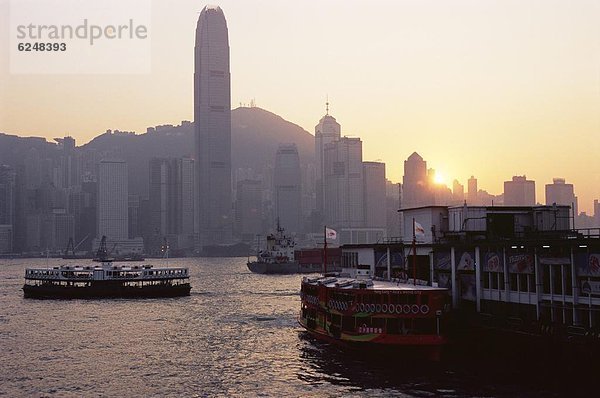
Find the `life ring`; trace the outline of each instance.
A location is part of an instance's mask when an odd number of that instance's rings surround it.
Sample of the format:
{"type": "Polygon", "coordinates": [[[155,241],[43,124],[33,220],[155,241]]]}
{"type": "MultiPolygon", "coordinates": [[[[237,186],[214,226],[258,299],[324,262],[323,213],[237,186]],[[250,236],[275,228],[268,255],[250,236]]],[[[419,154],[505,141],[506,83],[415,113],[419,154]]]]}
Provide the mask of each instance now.
{"type": "Polygon", "coordinates": [[[365,308],[364,303],[360,303],[358,306],[359,312],[364,312],[365,308]]]}
{"type": "Polygon", "coordinates": [[[395,307],[396,313],[401,314],[402,314],[402,305],[398,304],[395,307]]]}
{"type": "Polygon", "coordinates": [[[388,311],[388,305],[384,303],[383,305],[382,303],[382,311],[383,313],[387,313],[388,311]]]}
{"type": "Polygon", "coordinates": [[[348,305],[345,301],[344,303],[343,301],[342,306],[343,311],[346,311],[348,309],[348,305]]]}
{"type": "Polygon", "coordinates": [[[376,308],[375,304],[370,304],[370,312],[375,312],[376,308]]]}
{"type": "Polygon", "coordinates": [[[406,304],[404,305],[403,306],[403,312],[407,314],[410,314],[411,310],[411,309],[410,305],[406,304]]]}
{"type": "Polygon", "coordinates": [[[382,309],[382,305],[380,304],[376,304],[376,311],[377,313],[381,313],[382,309]]]}
{"type": "Polygon", "coordinates": [[[411,308],[413,314],[418,314],[420,310],[419,306],[417,304],[413,304],[411,308]]]}
{"type": "Polygon", "coordinates": [[[390,304],[389,307],[389,313],[393,314],[395,311],[395,306],[392,304],[390,304]]]}
{"type": "Polygon", "coordinates": [[[424,304],[420,306],[421,313],[426,314],[429,312],[429,309],[428,305],[424,304]]]}

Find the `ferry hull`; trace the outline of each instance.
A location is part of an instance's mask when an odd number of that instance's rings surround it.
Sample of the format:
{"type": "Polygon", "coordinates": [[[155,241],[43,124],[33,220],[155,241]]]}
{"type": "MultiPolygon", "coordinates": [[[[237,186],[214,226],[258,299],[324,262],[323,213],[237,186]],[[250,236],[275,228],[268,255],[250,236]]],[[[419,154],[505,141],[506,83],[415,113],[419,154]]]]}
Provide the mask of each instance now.
{"type": "Polygon", "coordinates": [[[405,358],[435,362],[440,361],[442,356],[443,350],[447,343],[446,338],[442,336],[403,336],[379,334],[381,335],[344,336],[336,337],[331,335],[324,330],[320,330],[308,327],[301,318],[297,321],[312,336],[320,340],[348,349],[366,353],[390,355],[401,355],[405,358]]]}
{"type": "Polygon", "coordinates": [[[319,264],[301,264],[297,262],[270,263],[258,262],[248,262],[247,265],[249,270],[255,273],[264,274],[295,274],[316,273],[321,272],[322,266],[319,264]]]}
{"type": "Polygon", "coordinates": [[[169,286],[147,286],[141,287],[123,286],[119,284],[101,283],[94,283],[90,286],[83,287],[67,286],[45,285],[23,285],[24,298],[54,299],[89,298],[152,298],[169,297],[190,296],[191,285],[189,283],[169,286]]]}

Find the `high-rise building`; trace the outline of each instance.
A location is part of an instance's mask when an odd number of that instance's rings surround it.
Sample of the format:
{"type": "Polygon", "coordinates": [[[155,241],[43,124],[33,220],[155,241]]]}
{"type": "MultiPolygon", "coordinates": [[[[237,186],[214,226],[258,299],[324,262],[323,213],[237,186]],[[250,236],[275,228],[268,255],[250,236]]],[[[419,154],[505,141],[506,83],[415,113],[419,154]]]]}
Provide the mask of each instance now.
{"type": "Polygon", "coordinates": [[[364,226],[364,185],[362,155],[362,143],[360,138],[341,137],[338,141],[327,144],[324,149],[324,169],[325,173],[324,188],[324,216],[326,224],[339,228],[352,228],[364,226]]]}
{"type": "Polygon", "coordinates": [[[594,201],[594,225],[596,228],[600,228],[600,203],[596,198],[594,201]]]}
{"type": "Polygon", "coordinates": [[[455,179],[453,183],[452,195],[454,204],[461,204],[464,202],[465,198],[464,187],[459,181],[455,179]]]}
{"type": "Polygon", "coordinates": [[[478,197],[478,188],[477,179],[473,176],[471,176],[468,180],[467,201],[468,204],[472,206],[477,205],[479,204],[478,197]]]}
{"type": "Polygon", "coordinates": [[[426,161],[417,153],[414,151],[404,163],[403,191],[402,204],[402,208],[408,208],[428,205],[432,204],[432,199],[430,193],[428,181],[427,165],[426,161]]]}
{"type": "Polygon", "coordinates": [[[521,176],[513,176],[511,181],[504,181],[504,206],[533,206],[536,204],[535,193],[535,182],[532,180],[527,180],[525,175],[521,176]]]}
{"type": "Polygon", "coordinates": [[[299,154],[295,144],[281,144],[276,153],[274,172],[274,186],[273,188],[275,216],[281,226],[289,233],[298,233],[302,231],[301,214],[301,178],[299,154]]]}
{"type": "Polygon", "coordinates": [[[98,237],[106,236],[110,240],[128,240],[128,181],[127,162],[120,160],[103,160],[99,162],[98,171],[98,188],[97,205],[98,213],[98,237]]]}
{"type": "Polygon", "coordinates": [[[151,235],[146,237],[147,252],[155,252],[159,250],[166,238],[173,249],[191,249],[193,245],[194,231],[193,225],[194,217],[194,161],[189,158],[152,158],[149,163],[149,201],[151,225],[150,224],[151,235]]]}
{"type": "Polygon", "coordinates": [[[9,165],[0,165],[0,223],[5,225],[14,223],[15,211],[15,193],[16,173],[9,165]]]}
{"type": "Polygon", "coordinates": [[[0,253],[9,253],[13,251],[13,235],[15,219],[16,178],[16,174],[12,168],[6,165],[0,165],[0,253]]]}
{"type": "Polygon", "coordinates": [[[253,242],[256,235],[262,234],[262,194],[261,181],[257,180],[242,180],[237,183],[236,194],[236,225],[235,232],[243,241],[253,242]]]}
{"type": "Polygon", "coordinates": [[[340,125],[333,116],[329,115],[329,104],[327,101],[326,106],[326,115],[321,118],[319,122],[315,127],[315,147],[316,169],[316,179],[315,183],[316,193],[316,206],[319,213],[323,214],[324,208],[323,200],[325,175],[324,160],[325,146],[340,139],[341,135],[341,127],[340,125]]]}
{"type": "Polygon", "coordinates": [[[566,205],[571,206],[576,216],[578,213],[578,207],[577,198],[574,193],[574,189],[573,184],[567,184],[564,178],[553,178],[553,184],[545,184],[545,193],[546,205],[551,205],[555,204],[560,205],[566,205]]]}
{"type": "Polygon", "coordinates": [[[386,211],[386,188],[385,163],[369,161],[371,162],[363,162],[364,190],[364,213],[365,227],[387,228],[386,211]]]}
{"type": "Polygon", "coordinates": [[[231,114],[228,30],[224,14],[220,7],[206,6],[201,12],[197,23],[195,49],[194,96],[194,112],[197,177],[198,221],[199,242],[201,246],[209,244],[230,242],[232,232],[232,224],[231,209],[232,205],[231,178],[231,114]]]}

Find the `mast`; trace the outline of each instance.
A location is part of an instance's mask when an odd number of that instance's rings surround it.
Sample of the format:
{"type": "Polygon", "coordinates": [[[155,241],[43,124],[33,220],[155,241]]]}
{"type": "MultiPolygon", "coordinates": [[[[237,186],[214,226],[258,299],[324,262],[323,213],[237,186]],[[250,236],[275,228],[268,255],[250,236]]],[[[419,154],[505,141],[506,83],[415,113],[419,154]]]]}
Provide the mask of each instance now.
{"type": "Polygon", "coordinates": [[[327,272],[327,235],[326,226],[324,226],[324,248],[323,257],[324,261],[323,266],[323,273],[326,274],[327,272]]]}
{"type": "Polygon", "coordinates": [[[415,218],[413,218],[413,239],[412,243],[413,249],[413,282],[415,286],[416,284],[416,225],[415,218]]]}

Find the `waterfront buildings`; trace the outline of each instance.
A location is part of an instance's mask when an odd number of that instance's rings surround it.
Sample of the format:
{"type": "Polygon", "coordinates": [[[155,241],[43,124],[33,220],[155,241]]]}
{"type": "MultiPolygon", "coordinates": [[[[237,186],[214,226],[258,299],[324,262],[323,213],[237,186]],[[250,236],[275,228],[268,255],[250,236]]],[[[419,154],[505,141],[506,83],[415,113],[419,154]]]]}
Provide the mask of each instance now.
{"type": "Polygon", "coordinates": [[[195,48],[194,95],[195,150],[197,171],[198,227],[200,246],[219,243],[225,243],[231,240],[232,226],[231,208],[232,204],[231,169],[231,115],[228,29],[224,14],[220,7],[206,6],[201,12],[197,22],[195,48]]]}

